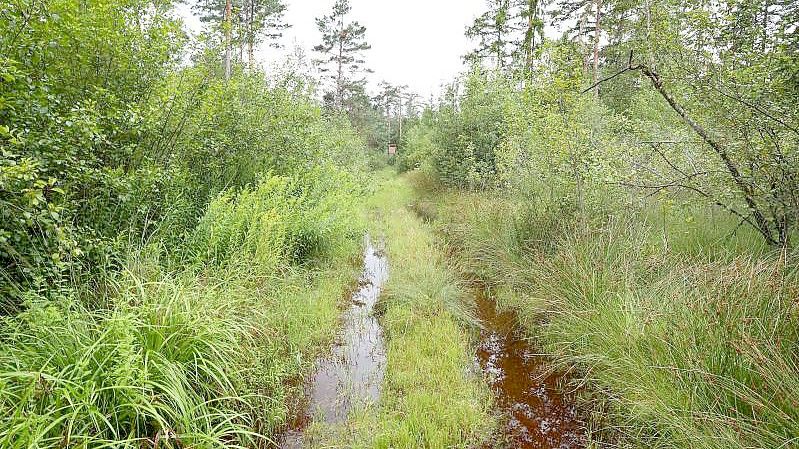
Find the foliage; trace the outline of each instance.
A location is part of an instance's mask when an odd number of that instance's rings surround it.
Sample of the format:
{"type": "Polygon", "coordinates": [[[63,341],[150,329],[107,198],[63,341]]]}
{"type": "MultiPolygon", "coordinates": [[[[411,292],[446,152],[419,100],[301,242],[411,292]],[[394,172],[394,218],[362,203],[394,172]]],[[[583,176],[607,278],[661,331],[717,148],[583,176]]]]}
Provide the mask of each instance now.
{"type": "Polygon", "coordinates": [[[169,18],[169,4],[142,2],[92,2],[81,15],[70,1],[43,4],[39,3],[8,5],[1,43],[5,47],[0,86],[0,216],[0,248],[3,308],[16,310],[28,291],[51,297],[69,291],[74,280],[86,278],[104,269],[117,266],[130,241],[160,241],[173,248],[180,244],[186,230],[193,227],[208,201],[221,191],[255,182],[266,169],[289,174],[313,162],[349,166],[360,164],[360,139],[345,123],[325,118],[305,87],[273,83],[259,72],[239,73],[227,83],[218,78],[218,63],[200,58],[194,67],[176,68],[182,41],[179,24],[169,18]]]}
{"type": "Polygon", "coordinates": [[[287,420],[290,397],[297,394],[288,382],[306,372],[319,347],[330,343],[337,325],[338,299],[352,275],[348,259],[359,242],[358,199],[363,193],[363,141],[344,119],[324,117],[308,82],[292,73],[273,81],[259,71],[238,71],[224,81],[214,46],[194,56],[192,65],[179,65],[185,40],[167,2],[115,1],[18,2],[2,4],[0,18],[0,193],[0,292],[4,315],[0,330],[0,447],[114,446],[219,447],[262,445],[287,420]]]}
{"type": "Polygon", "coordinates": [[[526,79],[533,67],[535,53],[544,39],[544,10],[549,0],[488,0],[486,11],[475,19],[474,23],[466,30],[466,37],[478,41],[477,47],[464,57],[472,63],[483,64],[490,61],[499,72],[510,73],[516,70],[526,79]]]}
{"type": "Polygon", "coordinates": [[[342,111],[346,102],[365,85],[365,79],[358,76],[367,71],[362,53],[372,47],[365,41],[366,28],[356,21],[352,22],[347,19],[352,9],[349,0],[336,0],[331,13],[316,19],[317,26],[322,36],[322,42],[313,49],[320,54],[320,58],[317,62],[326,79],[332,83],[332,90],[328,95],[335,110],[342,111]]]}
{"type": "Polygon", "coordinates": [[[56,291],[66,288],[64,277],[77,267],[76,260],[91,260],[95,266],[105,266],[113,238],[130,222],[142,221],[141,206],[135,199],[164,186],[148,164],[132,164],[135,149],[148,125],[135,99],[150,97],[173,63],[182,40],[177,23],[168,17],[169,4],[149,1],[95,2],[83,9],[70,0],[44,3],[24,1],[5,5],[0,20],[0,45],[4,56],[0,62],[0,209],[0,258],[2,262],[2,308],[13,307],[8,296],[19,297],[27,289],[56,291]],[[150,9],[149,21],[134,26],[137,10],[150,9]],[[113,237],[103,233],[106,226],[115,228],[113,237]]]}
{"type": "MultiPolygon", "coordinates": [[[[421,200],[414,209],[437,223],[466,274],[488,282],[503,305],[517,311],[522,326],[580,380],[593,387],[586,395],[603,419],[595,425],[607,431],[592,435],[598,445],[612,443],[632,447],[708,448],[785,447],[795,443],[798,416],[796,404],[786,400],[797,376],[796,339],[799,326],[791,299],[796,295],[797,154],[796,129],[795,52],[789,49],[796,26],[795,8],[781,2],[691,2],[653,1],[572,0],[558,2],[577,33],[539,45],[529,73],[473,71],[453,85],[410,132],[400,169],[420,169],[435,180],[427,188],[444,196],[442,208],[421,200]]],[[[518,54],[507,66],[522,63],[518,54]]]]}
{"type": "Polygon", "coordinates": [[[249,264],[261,265],[268,270],[286,263],[302,263],[336,252],[336,245],[356,239],[360,231],[354,199],[361,194],[361,188],[351,175],[329,166],[314,169],[296,177],[270,177],[260,182],[254,190],[246,189],[234,195],[227,193],[214,199],[192,235],[187,250],[192,260],[206,264],[221,265],[242,260],[249,264]]]}
{"type": "Polygon", "coordinates": [[[221,31],[226,27],[230,27],[231,35],[231,45],[238,44],[242,49],[239,57],[244,58],[243,49],[246,45],[247,51],[248,63],[252,68],[255,64],[254,51],[257,45],[266,42],[271,46],[275,47],[279,45],[276,41],[289,26],[283,22],[283,17],[287,8],[283,0],[247,0],[243,2],[231,2],[231,24],[223,24],[228,0],[198,0],[192,4],[193,10],[197,12],[201,21],[211,24],[221,31]]]}
{"type": "Polygon", "coordinates": [[[252,446],[264,438],[254,431],[272,432],[287,419],[285,382],[307,367],[312,348],[331,339],[336,325],[337,299],[351,274],[346,262],[338,269],[339,279],[307,290],[307,276],[266,283],[296,262],[323,254],[333,260],[351,254],[360,234],[360,224],[352,219],[360,191],[343,171],[327,179],[319,169],[300,178],[267,176],[256,186],[234,195],[226,194],[214,201],[194,232],[189,255],[207,264],[176,275],[164,274],[157,261],[142,256],[127,262],[128,270],[98,303],[107,305],[90,311],[73,298],[59,302],[36,301],[29,309],[0,323],[4,338],[0,344],[0,441],[2,447],[55,447],[65,441],[91,447],[104,444],[132,447],[148,440],[169,446],[196,445],[207,447],[252,446]],[[324,298],[309,304],[306,298],[315,288],[324,289],[324,298]],[[288,318],[283,314],[318,315],[320,322],[288,318]]]}
{"type": "Polygon", "coordinates": [[[796,338],[799,326],[791,299],[799,286],[795,271],[780,258],[767,259],[768,246],[751,230],[730,238],[737,221],[730,219],[720,222],[705,207],[684,212],[687,219],[665,214],[653,203],[643,208],[613,204],[608,215],[593,214],[586,222],[565,216],[553,207],[532,207],[518,196],[450,193],[438,198],[437,224],[466,272],[489,283],[501,306],[516,309],[521,326],[566,368],[577,368],[592,387],[584,396],[604,422],[592,439],[603,441],[611,439],[631,447],[732,448],[789,446],[796,435],[799,413],[795,403],[785,400],[797,377],[796,338]]]}

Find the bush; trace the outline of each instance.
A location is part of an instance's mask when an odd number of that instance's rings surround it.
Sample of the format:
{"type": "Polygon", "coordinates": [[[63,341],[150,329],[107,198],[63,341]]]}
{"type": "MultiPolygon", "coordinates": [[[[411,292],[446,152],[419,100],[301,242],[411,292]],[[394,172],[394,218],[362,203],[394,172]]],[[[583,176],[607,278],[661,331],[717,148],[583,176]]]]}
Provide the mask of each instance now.
{"type": "Polygon", "coordinates": [[[266,441],[256,431],[270,433],[286,421],[287,381],[299,375],[311,363],[313,347],[331,340],[338,320],[338,297],[351,276],[347,264],[340,264],[358,246],[362,232],[357,206],[361,191],[350,174],[325,166],[298,176],[267,176],[254,187],[223,194],[213,201],[193,232],[186,250],[190,269],[166,275],[158,260],[135,252],[123,276],[107,276],[115,281],[102,293],[95,291],[92,310],[72,295],[56,302],[38,298],[22,313],[0,321],[0,441],[0,447],[56,447],[60,445],[138,447],[145,442],[170,447],[251,447],[266,441]],[[339,280],[320,284],[305,272],[284,278],[298,264],[325,256],[334,256],[341,267],[331,271],[346,275],[339,280]]]}
{"type": "Polygon", "coordinates": [[[203,264],[226,265],[232,263],[258,263],[267,269],[288,263],[303,263],[327,254],[336,253],[337,247],[360,234],[363,227],[359,222],[356,201],[362,191],[351,175],[329,166],[312,170],[298,177],[274,176],[266,177],[253,189],[246,188],[234,195],[227,193],[221,195],[211,203],[206,214],[200,221],[191,238],[187,249],[190,259],[203,264]]]}

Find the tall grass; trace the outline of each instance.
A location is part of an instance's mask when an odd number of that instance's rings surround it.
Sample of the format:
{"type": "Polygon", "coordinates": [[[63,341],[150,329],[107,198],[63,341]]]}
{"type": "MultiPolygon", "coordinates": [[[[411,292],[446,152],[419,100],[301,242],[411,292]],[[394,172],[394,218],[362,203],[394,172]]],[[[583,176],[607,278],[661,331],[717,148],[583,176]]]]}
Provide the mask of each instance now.
{"type": "Polygon", "coordinates": [[[384,312],[381,321],[385,328],[388,341],[388,364],[382,401],[383,417],[375,448],[463,448],[474,447],[491,435],[493,422],[490,413],[490,396],[477,375],[469,370],[473,363],[469,344],[470,335],[465,326],[470,320],[470,305],[465,292],[446,264],[430,229],[403,206],[408,204],[409,190],[405,182],[393,181],[388,198],[378,199],[388,206],[383,222],[389,239],[387,244],[391,273],[381,308],[384,312]]]}
{"type": "Polygon", "coordinates": [[[637,448],[787,448],[799,444],[799,403],[794,399],[799,383],[799,317],[796,300],[799,294],[799,278],[795,267],[779,254],[772,254],[733,223],[694,209],[678,218],[667,217],[665,227],[658,209],[626,209],[626,213],[592,214],[582,221],[503,197],[480,194],[445,193],[438,196],[438,226],[468,273],[494,284],[500,292],[500,305],[517,310],[521,325],[565,368],[576,370],[579,379],[592,386],[594,407],[603,412],[595,439],[637,448]]]}
{"type": "Polygon", "coordinates": [[[328,172],[330,180],[269,177],[255,187],[217,198],[191,236],[181,270],[179,258],[164,266],[156,251],[134,251],[125,271],[91,302],[103,306],[90,309],[73,297],[60,302],[33,300],[22,314],[1,319],[0,328],[0,447],[251,447],[268,444],[270,436],[286,422],[291,395],[299,394],[291,384],[311,366],[316,352],[333,340],[338,321],[340,299],[358,269],[349,262],[359,247],[360,224],[357,219],[358,191],[339,174],[328,172]]]}

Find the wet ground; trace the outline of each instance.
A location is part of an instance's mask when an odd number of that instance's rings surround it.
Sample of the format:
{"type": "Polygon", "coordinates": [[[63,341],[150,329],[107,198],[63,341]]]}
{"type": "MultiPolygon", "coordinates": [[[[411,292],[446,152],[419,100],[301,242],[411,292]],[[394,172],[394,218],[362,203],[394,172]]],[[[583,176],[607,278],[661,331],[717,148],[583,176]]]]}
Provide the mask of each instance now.
{"type": "Polygon", "coordinates": [[[526,449],[574,449],[584,447],[584,436],[572,395],[563,393],[562,387],[566,384],[563,374],[551,372],[551,365],[546,358],[536,353],[525,340],[521,339],[516,331],[516,320],[513,312],[498,312],[494,301],[479,289],[476,298],[478,317],[482,325],[477,354],[479,364],[495,393],[498,407],[504,416],[504,438],[499,447],[526,449]]]}
{"type": "Polygon", "coordinates": [[[386,356],[382,330],[374,314],[374,308],[388,275],[387,261],[382,249],[367,236],[365,240],[364,261],[364,270],[359,282],[359,287],[352,296],[350,306],[343,316],[343,328],[331,354],[317,361],[317,369],[311,382],[306,411],[297,418],[283,439],[282,449],[302,448],[304,429],[312,422],[331,424],[345,423],[352,410],[377,402],[385,370],[386,356]]]}

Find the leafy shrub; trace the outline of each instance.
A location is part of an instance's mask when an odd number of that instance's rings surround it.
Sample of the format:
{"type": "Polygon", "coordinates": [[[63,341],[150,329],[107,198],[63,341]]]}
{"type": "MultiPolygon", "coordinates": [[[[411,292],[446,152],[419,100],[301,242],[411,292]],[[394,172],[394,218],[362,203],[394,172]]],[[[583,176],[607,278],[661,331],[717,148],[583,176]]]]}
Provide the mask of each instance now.
{"type": "MultiPolygon", "coordinates": [[[[357,207],[362,191],[351,174],[331,167],[321,167],[296,176],[265,176],[256,186],[221,194],[210,206],[189,239],[184,253],[194,265],[168,276],[160,263],[137,253],[125,264],[129,269],[103,292],[94,291],[96,307],[88,308],[74,295],[52,302],[38,297],[25,312],[0,320],[0,436],[0,447],[56,447],[64,443],[93,447],[104,445],[135,448],[146,442],[174,447],[192,446],[205,447],[255,446],[266,441],[254,431],[273,432],[286,418],[287,380],[300,374],[312,358],[300,362],[312,346],[331,338],[338,319],[337,299],[348,278],[322,286],[324,298],[312,298],[307,274],[299,275],[295,294],[280,289],[293,280],[279,280],[291,265],[327,256],[343,257],[355,249],[362,231],[357,207]]],[[[345,264],[341,272],[350,275],[345,264]]]]}
{"type": "Polygon", "coordinates": [[[268,268],[287,263],[302,263],[327,254],[335,253],[338,245],[359,235],[362,229],[356,208],[361,189],[351,175],[329,166],[312,170],[296,177],[278,176],[267,176],[253,188],[246,188],[235,194],[225,193],[213,201],[192,235],[188,251],[195,262],[223,265],[240,261],[255,262],[268,268]]]}
{"type": "Polygon", "coordinates": [[[284,174],[305,170],[313,163],[356,169],[363,164],[364,142],[343,119],[325,117],[307,89],[268,80],[262,72],[237,73],[228,83],[214,76],[215,62],[199,59],[196,66],[178,69],[176,64],[182,41],[167,10],[158,5],[142,30],[137,24],[145,1],[91,3],[81,14],[74,14],[73,2],[62,0],[42,8],[37,4],[13,6],[0,21],[11,21],[21,35],[1,42],[14,42],[14,46],[0,62],[0,249],[0,302],[5,311],[17,311],[27,293],[56,297],[110,267],[118,269],[130,242],[157,242],[177,251],[209,203],[219,192],[252,184],[266,171],[284,174]],[[17,52],[32,51],[33,58],[11,60],[17,52]],[[53,46],[36,46],[42,39],[51,39],[53,46]],[[55,63],[41,66],[32,60],[51,60],[55,63]],[[75,38],[87,45],[75,47],[75,38]],[[92,26],[95,34],[82,30],[92,26]],[[112,46],[106,39],[119,39],[112,46]]]}

